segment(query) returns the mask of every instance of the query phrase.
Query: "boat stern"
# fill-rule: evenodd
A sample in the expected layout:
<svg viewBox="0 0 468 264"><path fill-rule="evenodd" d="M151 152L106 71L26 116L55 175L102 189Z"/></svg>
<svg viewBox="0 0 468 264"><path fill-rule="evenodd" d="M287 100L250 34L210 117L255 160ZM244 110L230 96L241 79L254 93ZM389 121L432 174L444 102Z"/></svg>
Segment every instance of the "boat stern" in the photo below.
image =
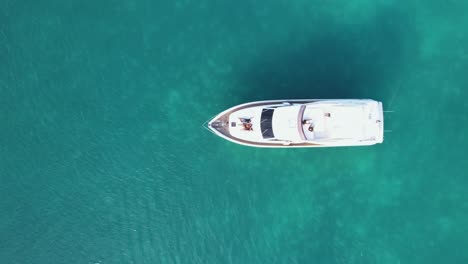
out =
<svg viewBox="0 0 468 264"><path fill-rule="evenodd" d="M382 102L379 102L378 109L378 113L379 119L378 126L379 132L376 139L377 142L375 143L382 143L384 139L384 117L383 106Z"/></svg>
<svg viewBox="0 0 468 264"><path fill-rule="evenodd" d="M369 105L370 107L368 123L367 130L371 140L371 144L378 144L383 142L384 138L384 115L382 102L374 102Z"/></svg>

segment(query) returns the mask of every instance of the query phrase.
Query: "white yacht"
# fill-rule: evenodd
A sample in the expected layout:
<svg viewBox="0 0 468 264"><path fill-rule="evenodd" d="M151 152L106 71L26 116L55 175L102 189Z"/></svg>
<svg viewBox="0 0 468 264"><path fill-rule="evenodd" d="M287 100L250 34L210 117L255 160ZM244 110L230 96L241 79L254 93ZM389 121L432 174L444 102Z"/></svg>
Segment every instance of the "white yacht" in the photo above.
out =
<svg viewBox="0 0 468 264"><path fill-rule="evenodd" d="M276 100L252 102L235 106L222 112L208 122L208 128L217 135L232 142L248 146L277 148L292 147L319 147L371 145L383 142L383 128L384 124L382 102L366 99L308 99L296 100Z"/></svg>

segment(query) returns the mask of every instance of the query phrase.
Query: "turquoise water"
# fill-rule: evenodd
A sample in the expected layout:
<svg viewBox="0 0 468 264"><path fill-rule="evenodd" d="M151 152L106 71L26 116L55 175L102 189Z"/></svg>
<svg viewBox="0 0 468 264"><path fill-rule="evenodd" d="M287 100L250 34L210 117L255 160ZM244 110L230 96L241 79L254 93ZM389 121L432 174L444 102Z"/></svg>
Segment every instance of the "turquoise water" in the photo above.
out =
<svg viewBox="0 0 468 264"><path fill-rule="evenodd" d="M426 1L350 0L194 1L109 1L24 1L2 0L0 4L0 263L402 263L468 263L467 137L468 119L467 86L468 48L468 1ZM286 98L368 98L383 101L385 109L396 111L385 116L386 130L384 144L369 147L310 149L259 149L240 146L216 137L201 127L202 123L226 108L249 101Z"/></svg>

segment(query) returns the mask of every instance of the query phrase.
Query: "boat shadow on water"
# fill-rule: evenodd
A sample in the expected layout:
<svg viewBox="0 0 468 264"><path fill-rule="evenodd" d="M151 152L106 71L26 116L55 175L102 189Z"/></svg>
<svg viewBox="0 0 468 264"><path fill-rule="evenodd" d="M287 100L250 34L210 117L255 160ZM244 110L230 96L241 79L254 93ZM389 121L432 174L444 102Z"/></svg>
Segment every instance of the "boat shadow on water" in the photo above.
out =
<svg viewBox="0 0 468 264"><path fill-rule="evenodd" d="M414 54L418 42L413 23L409 15L394 9L385 9L377 12L375 16L366 23L357 25L341 23L329 18L323 18L315 22L313 31L308 30L309 38L304 38L304 32L291 32L288 42L274 45L263 50L249 62L240 63L239 78L240 83L237 92L243 102L270 99L313 98L370 98L388 102L392 96L393 84L398 75L405 71L405 60L408 55Z"/></svg>

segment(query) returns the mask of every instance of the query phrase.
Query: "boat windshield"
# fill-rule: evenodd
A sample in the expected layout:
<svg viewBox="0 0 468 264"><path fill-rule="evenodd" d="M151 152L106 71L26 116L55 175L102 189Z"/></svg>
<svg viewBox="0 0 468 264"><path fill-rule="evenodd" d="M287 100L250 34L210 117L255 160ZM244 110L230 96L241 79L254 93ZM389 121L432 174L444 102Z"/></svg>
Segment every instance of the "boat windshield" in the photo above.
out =
<svg viewBox="0 0 468 264"><path fill-rule="evenodd" d="M274 135L272 127L272 120L274 109L268 108L266 108L262 110L261 116L261 120L260 124L263 138L265 139L269 139L274 138Z"/></svg>

